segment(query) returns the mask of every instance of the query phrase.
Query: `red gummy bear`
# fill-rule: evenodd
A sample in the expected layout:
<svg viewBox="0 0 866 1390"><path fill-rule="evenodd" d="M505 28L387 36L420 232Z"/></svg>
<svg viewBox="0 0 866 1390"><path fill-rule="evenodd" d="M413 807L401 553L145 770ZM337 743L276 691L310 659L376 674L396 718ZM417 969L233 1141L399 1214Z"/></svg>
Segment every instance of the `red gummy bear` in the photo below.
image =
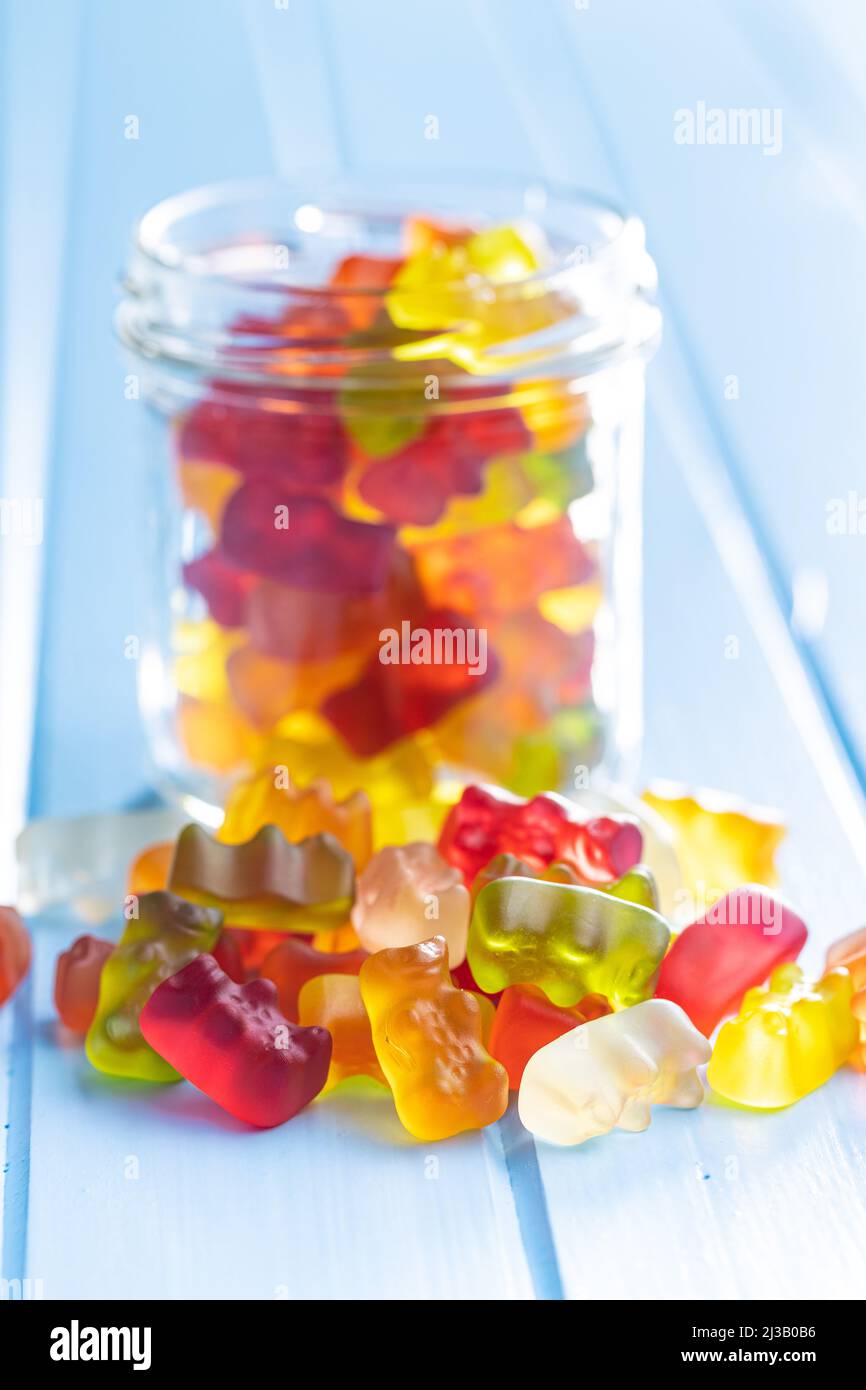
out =
<svg viewBox="0 0 866 1390"><path fill-rule="evenodd" d="M157 987L140 1014L141 1031L148 1044L195 1086L235 1117L257 1127L270 1128L291 1119L322 1090L327 1077L332 1049L331 1035L321 1027L300 1027L288 1021L277 1011L277 991L270 981L260 979L244 985L234 984L210 955L202 954Z"/></svg>
<svg viewBox="0 0 866 1390"><path fill-rule="evenodd" d="M31 945L28 931L18 912L12 907L0 906L0 1005L12 995L28 971L31 959Z"/></svg>
<svg viewBox="0 0 866 1390"><path fill-rule="evenodd" d="M476 495L482 491L484 467L493 456L522 453L531 446L531 437L518 411L504 410L442 417L431 421L421 438L414 440L396 454L371 464L364 472L359 482L359 493L368 504L399 524L431 525L439 519L451 497L457 495Z"/></svg>
<svg viewBox="0 0 866 1390"><path fill-rule="evenodd" d="M639 827L632 821L601 816L584 821L571 818L576 809L552 793L538 795L527 801L484 786L469 786L451 810L442 829L438 846L443 856L462 872L470 888L478 873L498 854L510 853L532 868L543 869L555 861L567 863L584 883L589 886L614 882L641 860L642 836Z"/></svg>
<svg viewBox="0 0 866 1390"><path fill-rule="evenodd" d="M527 1063L533 1054L548 1043L586 1022L612 1012L607 1000L602 995L588 995L574 1008L562 1008L552 1003L542 991L531 986L511 986L502 993L496 1012L490 1036L489 1051L508 1071L510 1090L517 1090Z"/></svg>
<svg viewBox="0 0 866 1390"><path fill-rule="evenodd" d="M296 1022L298 1015L298 997L303 986L310 979L327 974L358 975L360 968L368 953L362 949L345 952L323 952L301 939L292 936L272 949L260 966L261 977L272 982L276 988L281 1011L288 1018Z"/></svg>
<svg viewBox="0 0 866 1390"><path fill-rule="evenodd" d="M656 996L680 1004L697 1028L708 1037L721 1019L736 1012L747 990L764 982L776 965L796 959L806 940L808 931L804 922L775 895L757 886L746 886L725 895L679 934L661 964Z"/></svg>
<svg viewBox="0 0 866 1390"><path fill-rule="evenodd" d="M244 950L243 937L257 935L253 932L245 932L241 929L224 928L220 935L213 951L213 956L220 968L236 983L241 984L246 982L248 973Z"/></svg>
<svg viewBox="0 0 866 1390"><path fill-rule="evenodd" d="M293 494L279 484L256 478L242 485L229 499L222 518L222 544L226 557L254 573L304 588L341 593L370 593L379 591L386 582L392 565L395 531L392 526L368 524L343 517L325 498Z"/></svg>
<svg viewBox="0 0 866 1390"><path fill-rule="evenodd" d="M94 1017L98 1002L100 978L105 961L115 948L113 943L85 934L76 939L69 948L58 956L55 969L54 1000L58 1015L65 1026L75 1033L86 1034Z"/></svg>
<svg viewBox="0 0 866 1390"><path fill-rule="evenodd" d="M202 595L207 603L210 616L223 627L234 628L244 626L247 619L247 606L256 581L254 576L240 569L224 556L218 548L214 548L191 561L186 563L183 568L184 580L189 587Z"/></svg>
<svg viewBox="0 0 866 1390"><path fill-rule="evenodd" d="M479 631L453 612L430 612L415 622L403 621L400 635L394 629L394 643L402 649L399 661L384 663L384 648L372 658L356 683L329 696L321 706L323 712L357 757L372 757L403 737L435 723L456 704L481 692L499 674L495 656L484 647L484 666L480 665L481 647L471 647ZM437 659L436 652L463 655L465 660ZM416 664L408 657L415 651L424 658Z"/></svg>
<svg viewBox="0 0 866 1390"><path fill-rule="evenodd" d="M187 416L180 431L179 450L185 460L207 462L236 469L250 478L267 478L291 487L306 488L325 487L339 481L344 471L347 452L345 434L339 417L334 410L333 393L268 389L266 393L233 385L224 399L204 398ZM242 403L249 396L249 404Z"/></svg>

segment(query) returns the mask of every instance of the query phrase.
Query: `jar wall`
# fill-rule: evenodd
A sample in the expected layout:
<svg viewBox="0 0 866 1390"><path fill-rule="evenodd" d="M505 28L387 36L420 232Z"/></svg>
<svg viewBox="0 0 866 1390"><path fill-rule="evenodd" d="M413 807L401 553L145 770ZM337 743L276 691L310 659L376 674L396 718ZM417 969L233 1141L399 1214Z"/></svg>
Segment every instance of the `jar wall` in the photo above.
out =
<svg viewBox="0 0 866 1390"><path fill-rule="evenodd" d="M280 183L199 190L155 207L139 227L117 327L134 356L145 402L149 596L140 666L140 699L158 784L203 817L217 819L231 782L260 766L282 766L298 784L324 777L338 797L361 787L381 806L425 806L454 781L487 779L520 794L582 785L593 766L622 777L640 739L641 483L644 363L660 327L650 296L654 274L639 222L570 190L463 182L416 190L366 182L308 192Z"/></svg>
<svg viewBox="0 0 866 1390"><path fill-rule="evenodd" d="M434 402L419 416L394 416L386 409L349 419L332 399L235 393L215 383L178 394L146 377L150 590L140 670L141 705L158 780L170 794L217 807L233 779L263 762L284 764L298 782L325 776L339 795L357 785L407 803L420 799L442 778L490 779L523 795L551 787L569 788L602 760L617 773L640 737L640 500L643 365L633 362L580 382L517 384L480 408L442 409Z"/></svg>

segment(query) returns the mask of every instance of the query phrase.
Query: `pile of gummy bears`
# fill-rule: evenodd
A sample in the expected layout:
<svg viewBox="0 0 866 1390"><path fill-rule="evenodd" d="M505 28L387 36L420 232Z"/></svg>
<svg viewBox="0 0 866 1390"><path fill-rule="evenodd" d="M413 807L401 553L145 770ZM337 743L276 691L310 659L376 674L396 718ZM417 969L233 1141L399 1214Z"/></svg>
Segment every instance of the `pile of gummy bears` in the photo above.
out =
<svg viewBox="0 0 866 1390"><path fill-rule="evenodd" d="M627 814L612 795L602 815L551 793L525 800L490 786L467 786L447 810L438 840L373 847L371 810L363 791L337 802L325 782L299 787L268 768L235 786L215 837L194 823L137 856L129 873L124 930L117 944L82 935L56 962L55 1001L63 1026L85 1037L87 1057L102 1073L160 1084L186 1079L232 1115L256 1127L282 1125L318 1096L354 1079L390 1090L401 1124L419 1140L437 1140L496 1122L516 1090L520 1119L533 1136L571 1146L619 1127L633 1132L648 1127L654 1102L689 1109L703 1102L702 1063L713 1091L738 1105L770 1109L789 1105L822 1084L846 1061L866 1071L866 929L831 946L823 979L810 985L794 962L808 934L799 916L766 886L733 886L673 937L669 913L685 877L730 880L744 871L769 880L780 827L737 806L719 806L680 791L648 794ZM0 1002L14 990L30 964L30 938L17 912L5 907L0 914Z"/></svg>

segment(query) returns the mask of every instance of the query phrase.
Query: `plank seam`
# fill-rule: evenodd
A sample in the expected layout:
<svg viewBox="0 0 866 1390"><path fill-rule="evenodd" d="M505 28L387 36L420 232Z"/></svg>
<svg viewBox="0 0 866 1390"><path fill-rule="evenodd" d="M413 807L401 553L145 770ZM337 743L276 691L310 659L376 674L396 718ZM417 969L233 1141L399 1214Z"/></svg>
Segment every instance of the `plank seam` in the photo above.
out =
<svg viewBox="0 0 866 1390"><path fill-rule="evenodd" d="M784 614L793 612L793 598L784 573L714 405L696 367L697 356L674 296L665 288L664 307L668 335L678 349L713 443L715 456L711 461L703 450L688 451L694 459L705 458L701 477L698 463L690 466L683 450L674 451L678 467L700 511L725 569L754 627L757 617L785 643L790 666L796 665L814 706L807 710L801 683L799 702L793 702L791 686L781 680L779 671L770 663L783 701L804 737L804 745L832 802L835 798L824 759L818 757L804 726L814 733L816 719L820 722L837 765L836 773L848 784L845 761L862 794L849 800L859 825L851 826L845 817L841 819L860 863L866 867L866 816L862 799L866 794L866 768L816 652L793 629ZM602 121L592 85L577 54L574 59L594 118L598 143L626 201L631 204L630 185L617 147ZM725 526L749 543L750 578L744 585L742 564L734 564L730 546L725 543ZM665 412L667 429L676 410L669 401ZM569 38L575 50L573 30L569 28ZM759 601L764 611L757 615Z"/></svg>

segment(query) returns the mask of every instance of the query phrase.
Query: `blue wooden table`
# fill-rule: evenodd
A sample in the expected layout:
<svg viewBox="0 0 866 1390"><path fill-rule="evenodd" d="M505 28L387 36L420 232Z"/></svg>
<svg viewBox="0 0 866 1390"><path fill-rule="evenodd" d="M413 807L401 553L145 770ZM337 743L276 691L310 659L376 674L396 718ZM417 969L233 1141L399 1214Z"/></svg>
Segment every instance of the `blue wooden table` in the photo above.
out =
<svg viewBox="0 0 866 1390"><path fill-rule="evenodd" d="M0 873L11 896L11 841L24 816L108 810L137 801L147 784L125 636L135 631L140 523L131 442L136 423L109 325L128 231L137 214L163 195L215 179L316 167L458 166L543 173L614 197L643 216L665 289L666 341L651 370L646 501L646 731L643 773L728 789L782 808L791 830L781 857L784 887L812 927L805 963L818 969L827 942L866 921L866 661L863 642L866 485L863 462L866 293L866 9L855 1L643 0L441 0L434 6L397 0L85 0L42 6L8 0L0 14L5 112L2 162L2 497L45 499L45 543L0 537ZM333 1096L276 1133L244 1134L185 1086L148 1101L99 1079L55 1036L50 995L55 954L81 927L65 916L36 925L36 967L14 1003L0 1013L1 1276L53 1296L460 1298L862 1296L866 1290L866 1078L847 1071L790 1111L761 1117L710 1103L694 1114L658 1112L647 1135L616 1135L573 1152L536 1147L513 1118L430 1150L406 1140L388 1104ZM748 144L679 143L674 131L700 105L764 110L775 138ZM439 139L424 138L427 116L438 117Z"/></svg>

